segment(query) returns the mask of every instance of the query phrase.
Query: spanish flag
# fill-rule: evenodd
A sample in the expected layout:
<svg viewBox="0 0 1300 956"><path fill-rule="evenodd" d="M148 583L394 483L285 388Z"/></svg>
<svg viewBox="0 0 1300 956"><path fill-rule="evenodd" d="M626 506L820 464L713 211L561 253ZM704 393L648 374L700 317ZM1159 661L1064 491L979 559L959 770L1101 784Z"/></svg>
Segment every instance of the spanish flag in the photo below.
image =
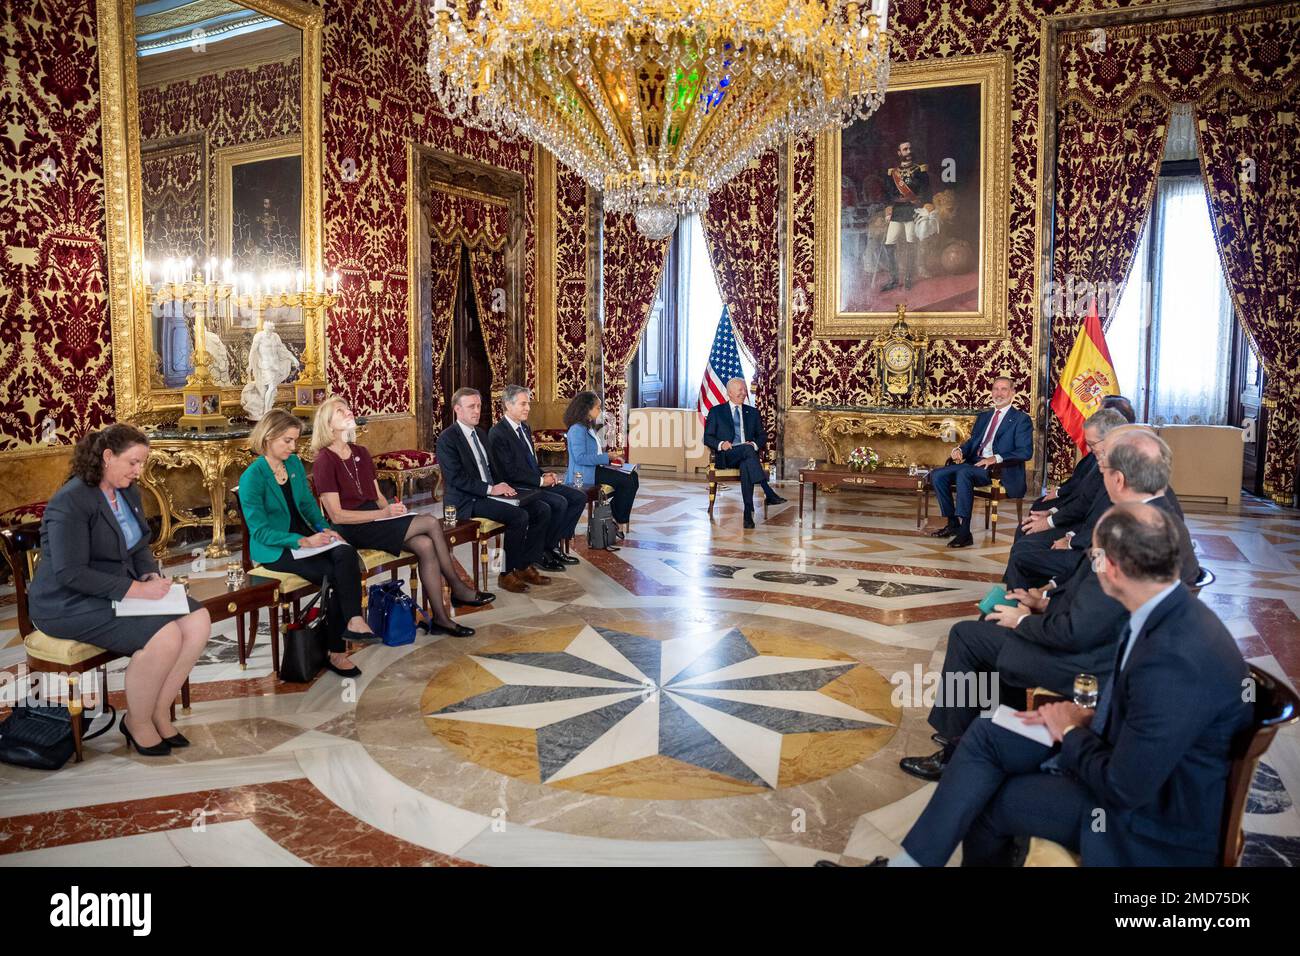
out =
<svg viewBox="0 0 1300 956"><path fill-rule="evenodd" d="M1051 402L1051 407L1082 453L1088 454L1083 432L1085 420L1101 408L1102 399L1106 396L1119 394L1117 378L1106 343L1094 297L1063 370Z"/></svg>

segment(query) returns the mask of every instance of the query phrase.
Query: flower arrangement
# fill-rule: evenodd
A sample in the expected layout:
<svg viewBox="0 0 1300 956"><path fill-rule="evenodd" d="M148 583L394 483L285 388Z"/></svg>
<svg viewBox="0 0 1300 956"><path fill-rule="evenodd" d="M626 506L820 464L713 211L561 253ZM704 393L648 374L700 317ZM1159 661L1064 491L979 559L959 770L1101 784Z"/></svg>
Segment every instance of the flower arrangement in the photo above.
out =
<svg viewBox="0 0 1300 956"><path fill-rule="evenodd" d="M854 470L861 470L875 471L881 460L879 454L872 448L868 446L858 446L851 451L848 457L848 465Z"/></svg>

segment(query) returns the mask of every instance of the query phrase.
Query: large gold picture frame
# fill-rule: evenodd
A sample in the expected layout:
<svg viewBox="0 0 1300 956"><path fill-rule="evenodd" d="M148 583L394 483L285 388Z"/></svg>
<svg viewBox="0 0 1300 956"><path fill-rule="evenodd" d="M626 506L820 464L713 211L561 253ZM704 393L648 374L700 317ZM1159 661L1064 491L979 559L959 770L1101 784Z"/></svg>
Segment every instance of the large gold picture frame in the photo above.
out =
<svg viewBox="0 0 1300 956"><path fill-rule="evenodd" d="M908 319L929 336L971 339L1002 338L1007 330L1007 260L1010 195L1010 60L1005 53L892 65L887 97L898 92L972 86L978 88L979 186L979 232L976 265L978 276L978 306L971 311L929 311L908 307ZM895 319L894 308L863 312L841 311L842 131L837 128L819 136L816 145L816 175L814 205L814 334L816 338L869 339L887 331ZM943 175L942 157L919 157L930 165L932 179Z"/></svg>
<svg viewBox="0 0 1300 956"><path fill-rule="evenodd" d="M110 310L117 420L163 419L182 407L182 390L156 387L151 380L154 361L148 304L144 288L141 165L133 0L101 0L97 5ZM321 71L323 11L305 0L239 0L242 4L298 29L302 33L301 136L303 186L302 195L302 259L304 272L311 275L322 269L321 190ZM317 369L325 370L326 357L324 328L317 327L307 340L313 342ZM222 388L222 403L237 405L241 397L239 387ZM323 315L313 319L323 325Z"/></svg>

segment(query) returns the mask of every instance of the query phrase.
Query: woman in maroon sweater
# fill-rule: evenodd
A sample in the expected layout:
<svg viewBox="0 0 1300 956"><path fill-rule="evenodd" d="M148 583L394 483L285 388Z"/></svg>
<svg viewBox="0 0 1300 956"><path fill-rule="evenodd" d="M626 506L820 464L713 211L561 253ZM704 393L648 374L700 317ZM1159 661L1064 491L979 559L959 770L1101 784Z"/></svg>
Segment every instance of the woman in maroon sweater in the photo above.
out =
<svg viewBox="0 0 1300 956"><path fill-rule="evenodd" d="M329 521L341 536L356 549L379 549L397 555L404 551L417 555L419 579L431 599L432 620L420 612L420 625L431 631L439 631L458 637L470 637L475 631L449 619L441 601L443 581L450 587L453 607L482 606L493 601L496 595L471 589L457 573L440 519L431 514L411 514L401 502L389 503L380 491L372 459L366 448L347 441L355 435L356 423L351 410L340 397L330 397L317 409L311 442L316 455L313 465L313 482Z"/></svg>

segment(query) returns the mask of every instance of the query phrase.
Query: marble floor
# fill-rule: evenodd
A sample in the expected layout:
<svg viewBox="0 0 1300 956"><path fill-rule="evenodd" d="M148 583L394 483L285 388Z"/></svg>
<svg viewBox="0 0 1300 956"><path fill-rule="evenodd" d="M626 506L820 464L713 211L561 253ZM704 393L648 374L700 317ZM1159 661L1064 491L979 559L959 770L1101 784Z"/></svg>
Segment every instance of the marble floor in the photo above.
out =
<svg viewBox="0 0 1300 956"><path fill-rule="evenodd" d="M954 552L916 529L912 497L848 492L819 495L817 514L799 517L795 485L754 531L742 531L737 489L724 489L711 521L701 483L644 478L630 537L618 552L579 552L581 563L524 596L499 591L495 605L462 616L478 633L468 640L420 635L413 645L357 651L362 677L347 682L327 672L310 685L284 685L272 675L265 623L246 670L238 666L232 622L220 626L193 675L193 711L177 723L194 745L165 759L129 755L115 730L89 743L87 759L51 774L0 765L0 865L696 865L801 866L826 858L858 863L894 851L934 788L899 771L899 757L931 751L925 708L893 692L900 677L939 669L951 623L969 617L1004 565L1009 540L978 535L976 547ZM1218 576L1201 597L1223 618L1250 662L1300 684L1300 514L1252 500L1237 508L1189 505L1188 523L1203 563ZM1261 764L1247 810L1247 865L1300 866L1300 728L1281 732ZM16 672L24 658L10 589L0 591L0 670ZM121 661L110 675L110 699L121 708Z"/></svg>

